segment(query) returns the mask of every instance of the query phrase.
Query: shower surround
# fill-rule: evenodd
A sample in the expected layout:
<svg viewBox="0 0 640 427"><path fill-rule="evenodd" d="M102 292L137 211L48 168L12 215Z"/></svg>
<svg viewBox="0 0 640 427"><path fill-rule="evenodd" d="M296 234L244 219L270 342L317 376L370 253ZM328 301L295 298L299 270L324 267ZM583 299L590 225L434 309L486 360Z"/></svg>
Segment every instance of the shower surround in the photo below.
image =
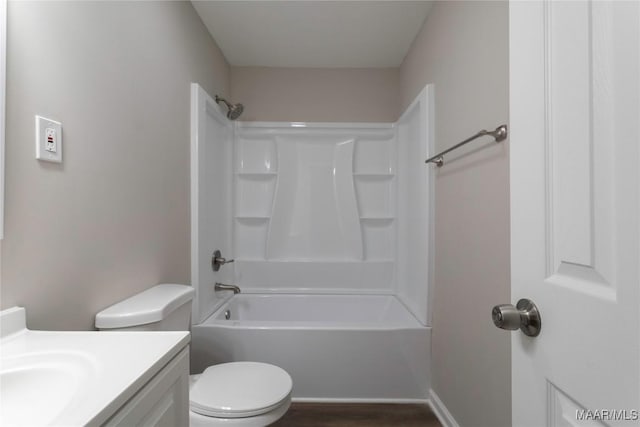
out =
<svg viewBox="0 0 640 427"><path fill-rule="evenodd" d="M246 291L317 291L325 293L376 293L390 291L393 282L395 250L395 145L394 130L391 125L363 125L359 127L330 124L294 127L290 124L268 123L240 123L236 129L236 158L234 243L236 260L236 281Z"/></svg>
<svg viewBox="0 0 640 427"><path fill-rule="evenodd" d="M197 294L194 304L194 360L198 363L215 363L237 358L257 360L269 353L266 330L288 330L290 341L273 334L284 354L279 360L269 360L287 369L288 360L302 383L302 371L329 378L345 358L327 361L323 366L335 366L323 373L304 365L304 359L314 360L293 339L308 330L321 340L318 348L331 348L368 336L373 340L362 348L381 353L380 367L384 366L385 333L396 330L416 336L420 349L410 345L388 355L388 362L398 364L398 360L411 360L402 376L409 392L395 392L385 389L382 379L377 393L374 386L344 395L312 389L313 379L304 378L304 395L297 395L294 385L294 398L313 400L416 400L427 399L430 331L429 305L431 217L432 169L424 163L431 140L430 117L431 90L427 87L396 123L316 123L228 122L200 87L192 87L192 138L192 280ZM225 324L219 308L229 300L228 294L213 291L214 282L238 284L244 294L332 295L335 306L309 304L304 311L321 313L313 323L293 317L274 326L266 317L263 325L238 321ZM341 299L349 298L351 310L364 309L367 295L383 295L394 299L414 322L353 324L342 321L337 328L331 314L342 307ZM235 261L214 272L210 269L210 256L216 248ZM376 384L375 370L352 380ZM352 363L367 356L356 349L348 357ZM247 335L263 337L246 343ZM353 297L361 296L364 304L354 303ZM239 341L233 346L234 325ZM354 335L344 342L345 330ZM322 301L291 298L285 301ZM367 318L376 319L375 313L368 313ZM386 331L376 336L371 330Z"/></svg>

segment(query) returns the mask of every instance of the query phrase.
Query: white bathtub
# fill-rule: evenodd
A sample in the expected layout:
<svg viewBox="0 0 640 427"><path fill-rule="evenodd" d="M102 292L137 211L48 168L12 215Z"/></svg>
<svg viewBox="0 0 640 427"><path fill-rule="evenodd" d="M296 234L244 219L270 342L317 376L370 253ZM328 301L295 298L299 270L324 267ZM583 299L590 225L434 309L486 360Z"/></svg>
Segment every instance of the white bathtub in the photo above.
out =
<svg viewBox="0 0 640 427"><path fill-rule="evenodd" d="M275 364L287 370L293 378L293 396L295 400L320 401L375 401L410 402L426 400L429 387L430 328L422 326L395 297L374 295L333 295L239 294L232 298L204 322L192 327L192 371L196 373L213 364L232 361L250 360ZM230 319L224 319L228 311Z"/></svg>

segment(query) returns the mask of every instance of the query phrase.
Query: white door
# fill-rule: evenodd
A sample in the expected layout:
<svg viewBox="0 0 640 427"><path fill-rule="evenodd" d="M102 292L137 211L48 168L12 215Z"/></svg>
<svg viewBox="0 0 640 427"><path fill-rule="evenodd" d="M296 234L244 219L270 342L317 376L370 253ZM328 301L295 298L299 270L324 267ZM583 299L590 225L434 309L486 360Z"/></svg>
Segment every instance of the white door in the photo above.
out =
<svg viewBox="0 0 640 427"><path fill-rule="evenodd" d="M512 336L513 426L638 425L640 405L640 249L640 1L614 1L510 2L510 74L512 303L524 297L532 300L541 312L542 326L540 336L531 338L516 330Z"/></svg>

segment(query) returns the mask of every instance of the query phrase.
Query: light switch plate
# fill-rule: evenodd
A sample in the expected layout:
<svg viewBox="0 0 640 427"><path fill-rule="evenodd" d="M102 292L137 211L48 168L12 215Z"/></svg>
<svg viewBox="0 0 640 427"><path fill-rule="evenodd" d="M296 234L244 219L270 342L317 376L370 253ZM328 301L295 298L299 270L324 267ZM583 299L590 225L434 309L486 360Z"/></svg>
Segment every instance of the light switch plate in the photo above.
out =
<svg viewBox="0 0 640 427"><path fill-rule="evenodd" d="M46 161L60 163L62 162L62 126L60 122L36 115L35 117L36 147L36 159Z"/></svg>

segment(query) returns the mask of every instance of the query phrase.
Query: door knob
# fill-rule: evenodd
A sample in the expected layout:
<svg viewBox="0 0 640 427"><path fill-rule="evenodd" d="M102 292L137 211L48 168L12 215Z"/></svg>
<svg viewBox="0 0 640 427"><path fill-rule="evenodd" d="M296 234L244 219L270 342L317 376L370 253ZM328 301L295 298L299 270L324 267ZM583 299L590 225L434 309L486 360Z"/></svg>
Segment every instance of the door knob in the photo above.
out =
<svg viewBox="0 0 640 427"><path fill-rule="evenodd" d="M510 304L506 304L496 305L492 310L492 318L495 325L499 328L507 330L515 330L520 329L525 335L534 337L539 335L541 328L541 318L538 310L536 306L531 300L525 299L520 299L515 307Z"/></svg>
<svg viewBox="0 0 640 427"><path fill-rule="evenodd" d="M234 259L228 260L224 258L223 258L220 250L215 250L212 257L212 267L215 272L219 271L220 267L225 264L234 262Z"/></svg>

